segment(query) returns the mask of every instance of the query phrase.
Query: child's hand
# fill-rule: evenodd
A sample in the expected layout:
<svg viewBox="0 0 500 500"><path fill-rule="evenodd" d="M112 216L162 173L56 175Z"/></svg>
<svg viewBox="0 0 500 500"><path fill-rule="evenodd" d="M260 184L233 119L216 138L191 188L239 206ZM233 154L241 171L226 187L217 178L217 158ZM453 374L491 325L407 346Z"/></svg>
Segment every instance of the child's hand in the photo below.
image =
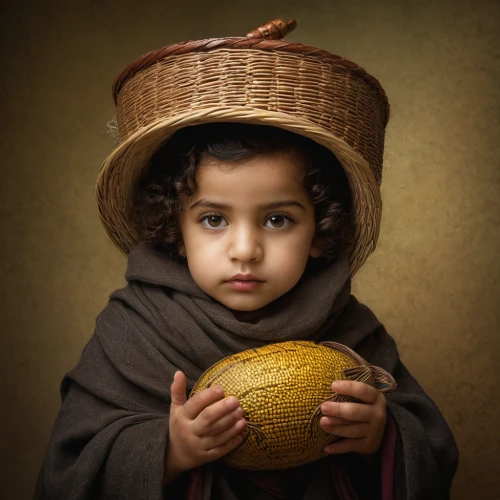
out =
<svg viewBox="0 0 500 500"><path fill-rule="evenodd" d="M342 402L326 402L321 405L321 409L324 416L320 418L320 427L328 433L348 438L331 444L325 448L325 452L331 454L340 454L354 451L361 454L370 454L377 451L383 438L386 420L386 399L384 395L372 386L361 382L349 381L337 381L331 386L336 393L355 397L364 403Z"/></svg>
<svg viewBox="0 0 500 500"><path fill-rule="evenodd" d="M222 387L215 386L202 390L187 401L186 394L186 376L179 371L174 374L174 380L171 387L171 401L167 455L167 483L183 472L219 458L231 451L242 442L243 436L246 429L246 422L243 417L244 413L235 397L224 398Z"/></svg>

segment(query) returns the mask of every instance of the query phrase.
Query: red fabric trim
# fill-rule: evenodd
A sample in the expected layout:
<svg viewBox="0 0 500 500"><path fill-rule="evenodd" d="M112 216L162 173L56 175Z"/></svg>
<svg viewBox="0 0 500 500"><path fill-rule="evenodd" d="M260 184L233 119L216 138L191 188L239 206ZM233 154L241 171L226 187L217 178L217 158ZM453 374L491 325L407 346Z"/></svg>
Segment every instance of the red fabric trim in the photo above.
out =
<svg viewBox="0 0 500 500"><path fill-rule="evenodd" d="M281 500L285 500L286 498L282 489L280 485L275 476L271 476L267 478L263 481L250 476L250 480L260 488L264 491L272 495L277 499Z"/></svg>
<svg viewBox="0 0 500 500"><path fill-rule="evenodd" d="M397 429L395 424L390 415L387 415L387 426L382 447L381 456L381 462L382 500L394 500L394 472L397 436Z"/></svg>
<svg viewBox="0 0 500 500"><path fill-rule="evenodd" d="M337 497L340 500L359 500L350 479L345 462L341 455L331 455L331 461L332 471Z"/></svg>
<svg viewBox="0 0 500 500"><path fill-rule="evenodd" d="M189 474L189 481L187 490L185 500L203 500L203 467L197 467L199 468L192 469Z"/></svg>

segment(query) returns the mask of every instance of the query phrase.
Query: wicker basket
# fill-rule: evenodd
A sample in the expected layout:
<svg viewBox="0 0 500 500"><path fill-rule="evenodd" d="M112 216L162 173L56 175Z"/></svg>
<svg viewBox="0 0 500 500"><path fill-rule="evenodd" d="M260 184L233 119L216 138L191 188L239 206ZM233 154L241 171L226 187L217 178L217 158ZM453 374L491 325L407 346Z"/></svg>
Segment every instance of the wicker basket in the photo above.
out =
<svg viewBox="0 0 500 500"><path fill-rule="evenodd" d="M139 238L131 224L131 214L136 188L154 153L177 129L209 122L240 122L276 126L310 138L332 151L345 169L352 193L356 220L355 240L350 252L350 268L352 277L376 247L380 226L382 204L380 194L385 129L389 116L389 104L384 91L377 80L356 64L324 50L283 41L282 37L296 26L295 21L275 20L243 37L233 38L217 38L186 42L161 48L145 55L130 64L114 81L113 94L116 106L119 144L105 161L97 179L96 193L101 219L108 234L117 247L126 255Z"/></svg>

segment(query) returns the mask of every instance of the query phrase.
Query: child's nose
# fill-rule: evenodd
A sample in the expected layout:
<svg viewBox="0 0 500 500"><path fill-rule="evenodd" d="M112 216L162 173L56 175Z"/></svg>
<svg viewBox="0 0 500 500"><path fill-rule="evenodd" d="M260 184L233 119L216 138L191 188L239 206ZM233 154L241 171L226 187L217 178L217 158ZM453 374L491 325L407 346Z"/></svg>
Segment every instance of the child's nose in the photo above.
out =
<svg viewBox="0 0 500 500"><path fill-rule="evenodd" d="M232 230L230 245L228 251L228 255L231 260L238 260L243 262L256 261L261 261L263 254L263 249L262 244L257 233L248 228L236 228Z"/></svg>

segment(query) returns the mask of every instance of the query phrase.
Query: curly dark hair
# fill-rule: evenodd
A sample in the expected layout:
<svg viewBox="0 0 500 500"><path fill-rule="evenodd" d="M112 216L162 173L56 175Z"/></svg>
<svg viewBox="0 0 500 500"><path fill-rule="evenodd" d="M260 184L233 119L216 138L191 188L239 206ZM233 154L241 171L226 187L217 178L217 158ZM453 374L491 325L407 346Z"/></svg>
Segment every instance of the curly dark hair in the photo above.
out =
<svg viewBox="0 0 500 500"><path fill-rule="evenodd" d="M222 123L218 122L186 127L179 130L154 154L149 169L140 182L136 195L133 217L133 223L142 240L174 257L178 256L178 245L182 240L178 219L181 208L181 195L191 195L196 189L196 169L203 161L211 159L234 163L257 156L279 152L292 152L300 156L305 166L304 185L315 208L316 234L323 242L323 259L330 262L349 250L354 239L354 222L351 193L345 172L334 154L311 139L276 127L238 123Z"/></svg>

